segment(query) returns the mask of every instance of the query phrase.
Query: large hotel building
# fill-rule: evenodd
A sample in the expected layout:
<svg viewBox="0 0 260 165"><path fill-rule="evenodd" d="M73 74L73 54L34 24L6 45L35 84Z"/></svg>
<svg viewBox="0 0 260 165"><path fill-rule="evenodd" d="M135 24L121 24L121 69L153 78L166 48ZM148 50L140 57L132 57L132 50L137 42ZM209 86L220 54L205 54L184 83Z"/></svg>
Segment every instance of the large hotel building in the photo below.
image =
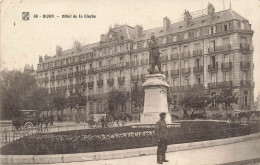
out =
<svg viewBox="0 0 260 165"><path fill-rule="evenodd" d="M128 25L116 25L110 28L106 34L101 34L99 42L88 45L82 45L76 41L73 48L68 50L64 50L59 46L56 47L56 55L50 56L39 57L39 63L37 67L37 78L39 86L43 87L48 89L50 93L61 92L68 96L78 91L86 97L87 103L83 110L87 113L105 113L109 107L102 97L114 88L121 90L131 91L132 86L143 83L149 64L149 49L147 43L153 33L157 39L160 48L162 69L171 87L175 105L170 106L169 110L171 114L178 114L179 109L177 105L178 100L183 93L192 90L208 90L212 96L218 94L222 88L232 88L232 90L238 97L238 104L234 108L246 110L254 104L253 55L252 37L254 32L251 29L251 25L249 21L231 9L218 12L215 12L213 5L209 4L206 10L208 12L197 17L185 10L183 22L172 23L167 17L163 18L161 27L145 30L139 25L132 27ZM127 103L125 111L135 117L139 113ZM209 110L219 109L217 105L211 104Z"/></svg>

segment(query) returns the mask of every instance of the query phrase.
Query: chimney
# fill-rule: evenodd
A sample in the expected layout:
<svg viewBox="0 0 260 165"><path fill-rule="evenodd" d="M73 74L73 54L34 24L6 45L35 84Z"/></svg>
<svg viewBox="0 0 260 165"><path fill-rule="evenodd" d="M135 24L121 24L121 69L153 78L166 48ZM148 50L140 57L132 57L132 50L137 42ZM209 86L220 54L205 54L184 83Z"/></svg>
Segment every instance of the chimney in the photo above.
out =
<svg viewBox="0 0 260 165"><path fill-rule="evenodd" d="M42 63L43 61L43 57L41 56L39 56L39 63Z"/></svg>
<svg viewBox="0 0 260 165"><path fill-rule="evenodd" d="M62 46L61 48L58 44L56 47L56 54L57 56L61 56L62 50Z"/></svg>
<svg viewBox="0 0 260 165"><path fill-rule="evenodd" d="M100 36L100 42L105 42L105 36L106 35L102 34Z"/></svg>
<svg viewBox="0 0 260 165"><path fill-rule="evenodd" d="M190 24L191 26L192 21L192 17L189 11L187 10L185 10L184 15L184 21L187 23L185 24L189 26Z"/></svg>
<svg viewBox="0 0 260 165"><path fill-rule="evenodd" d="M211 17L211 20L214 20L215 18L215 8L214 7L210 2L207 7L208 11L208 15L212 16Z"/></svg>
<svg viewBox="0 0 260 165"><path fill-rule="evenodd" d="M74 52L76 52L80 51L80 43L77 41L75 41L74 44Z"/></svg>
<svg viewBox="0 0 260 165"><path fill-rule="evenodd" d="M140 25L136 25L135 27L136 37L138 38L142 36L143 32L143 27Z"/></svg>
<svg viewBox="0 0 260 165"><path fill-rule="evenodd" d="M163 22L163 29L165 30L169 30L170 28L171 21L166 17L168 16L164 17Z"/></svg>

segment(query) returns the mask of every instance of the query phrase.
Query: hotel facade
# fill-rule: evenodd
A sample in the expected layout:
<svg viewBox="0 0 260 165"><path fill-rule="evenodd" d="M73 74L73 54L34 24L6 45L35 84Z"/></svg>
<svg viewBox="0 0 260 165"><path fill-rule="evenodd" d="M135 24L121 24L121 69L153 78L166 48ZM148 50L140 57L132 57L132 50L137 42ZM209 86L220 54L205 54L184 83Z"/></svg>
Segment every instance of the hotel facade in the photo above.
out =
<svg viewBox="0 0 260 165"><path fill-rule="evenodd" d="M39 57L39 63L37 67L37 78L39 86L48 89L50 93L60 92L68 96L76 92L79 92L86 97L86 107L82 107L86 114L93 113L106 113L108 110L108 105L103 96L113 89L124 90L130 92L132 87L145 81L145 75L148 74L147 69L149 66L149 53L148 42L152 34L157 38L161 55L161 61L162 69L171 87L171 93L175 103L169 107L169 113L178 115L180 109L178 105L179 98L186 92L193 90L208 90L211 96L218 94L223 88L231 88L233 93L238 97L238 103L234 108L240 110L249 110L254 103L253 52L252 38L254 33L248 20L241 16L231 9L218 12L215 12L214 6L209 4L207 8L207 13L196 17L192 16L192 14L185 10L183 22L172 23L166 16L162 21L162 27L158 27L146 30L140 25L133 27L126 25L117 25L110 27L107 33L100 35L100 42L88 45L82 45L76 40L72 49L64 50L59 46L56 47L56 55L50 56ZM124 111L137 118L139 111L135 110L128 101ZM219 107L215 104L211 104L208 110L217 110Z"/></svg>

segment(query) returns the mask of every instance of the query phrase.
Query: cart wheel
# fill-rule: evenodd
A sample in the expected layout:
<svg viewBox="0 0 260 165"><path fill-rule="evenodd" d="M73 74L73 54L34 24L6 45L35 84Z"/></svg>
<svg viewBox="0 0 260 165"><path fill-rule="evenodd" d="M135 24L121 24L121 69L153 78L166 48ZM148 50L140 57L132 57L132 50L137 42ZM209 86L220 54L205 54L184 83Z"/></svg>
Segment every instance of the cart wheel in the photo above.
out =
<svg viewBox="0 0 260 165"><path fill-rule="evenodd" d="M33 123L29 122L26 122L24 126L24 128L30 129L33 128Z"/></svg>

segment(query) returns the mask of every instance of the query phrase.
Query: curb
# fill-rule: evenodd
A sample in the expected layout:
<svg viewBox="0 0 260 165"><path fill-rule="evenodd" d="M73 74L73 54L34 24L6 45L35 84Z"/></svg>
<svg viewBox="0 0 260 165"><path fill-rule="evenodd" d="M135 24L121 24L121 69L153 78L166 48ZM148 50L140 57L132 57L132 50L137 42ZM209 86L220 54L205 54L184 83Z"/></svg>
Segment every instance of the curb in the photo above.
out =
<svg viewBox="0 0 260 165"><path fill-rule="evenodd" d="M47 155L0 155L0 163L3 164L43 164L64 163L77 162L92 161L112 159L116 159L134 157L151 155L155 155L157 152L157 146L152 147L141 148L121 150L111 151L98 152L86 153L67 154ZM174 152L188 150L217 146L222 145L247 141L255 139L260 138L260 133L256 133L258 134L253 134L244 136L213 140L196 142L177 144L168 145L167 152Z"/></svg>

